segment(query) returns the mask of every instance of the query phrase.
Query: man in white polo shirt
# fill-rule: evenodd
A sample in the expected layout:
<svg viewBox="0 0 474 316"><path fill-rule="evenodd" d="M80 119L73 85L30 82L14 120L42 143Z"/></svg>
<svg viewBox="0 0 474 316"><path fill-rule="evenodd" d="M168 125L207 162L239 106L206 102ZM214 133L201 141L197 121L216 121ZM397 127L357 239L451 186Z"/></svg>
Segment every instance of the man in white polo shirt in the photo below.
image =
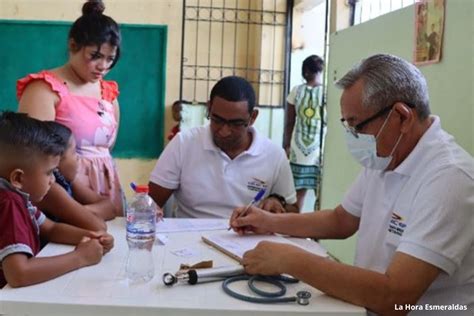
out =
<svg viewBox="0 0 474 316"><path fill-rule="evenodd" d="M430 115L428 92L425 79L417 67L393 55L380 54L369 57L358 64L336 83L344 90L341 97L341 121L345 127L347 146L354 157L364 168L340 204L335 209L303 214L270 214L253 207L244 217L236 218L242 209L236 209L231 219L231 225L239 234L251 230L258 233L270 231L304 237L344 239L358 232L355 266L346 265L313 255L298 248L276 243L262 243L245 255L243 263L247 272L272 275L288 273L335 297L367 308L370 313L424 315L474 315L474 158L454 142L454 138L442 130L439 117Z"/></svg>
<svg viewBox="0 0 474 316"><path fill-rule="evenodd" d="M263 187L266 191L261 207L272 212L298 211L296 204L296 194L289 164L283 149L261 135L252 126L258 114L255 104L255 94L251 84L241 77L231 76L220 80L212 89L208 106L210 125L194 128L176 135L163 151L150 177L150 196L162 207L173 192L178 206L177 217L229 218L234 208L248 204Z"/></svg>

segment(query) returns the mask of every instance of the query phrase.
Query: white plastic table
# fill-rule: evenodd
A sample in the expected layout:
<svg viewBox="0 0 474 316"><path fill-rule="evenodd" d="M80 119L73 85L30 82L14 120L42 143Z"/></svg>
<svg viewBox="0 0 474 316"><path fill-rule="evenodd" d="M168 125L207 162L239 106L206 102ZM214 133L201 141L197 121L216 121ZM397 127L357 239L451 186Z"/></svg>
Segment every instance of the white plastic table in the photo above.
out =
<svg viewBox="0 0 474 316"><path fill-rule="evenodd" d="M115 238L115 248L105 256L99 264L77 270L47 282L32 286L14 289L7 286L0 291L0 315L147 315L227 315L319 315L366 315L365 309L328 296L302 282L287 285L287 295L293 295L300 290L308 290L312 295L309 305L303 306L293 303L267 304L258 304L241 301L231 297L224 293L219 282L193 285L179 284L169 287L164 286L161 279L164 272L176 272L180 263L194 263L204 260L214 260L214 266L237 264L234 260L201 241L202 232L183 232L167 233L168 240L165 245L155 244L153 251L155 266L155 276L149 283L130 285L125 277L124 268L128 249L125 237L124 218L118 218L108 223L108 230ZM48 256L60 254L71 250L72 246L49 244L41 251L40 256ZM233 289L249 294L245 282L232 285Z"/></svg>

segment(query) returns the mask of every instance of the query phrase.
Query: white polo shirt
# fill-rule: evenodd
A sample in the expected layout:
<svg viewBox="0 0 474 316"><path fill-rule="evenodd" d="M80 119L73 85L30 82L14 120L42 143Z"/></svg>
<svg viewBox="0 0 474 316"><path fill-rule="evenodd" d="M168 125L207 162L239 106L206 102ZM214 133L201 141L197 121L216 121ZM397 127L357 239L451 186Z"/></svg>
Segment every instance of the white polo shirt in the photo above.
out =
<svg viewBox="0 0 474 316"><path fill-rule="evenodd" d="M356 266L384 273L389 265L396 250L405 253L436 266L443 271L420 299L418 304L445 305L460 304L468 307L469 316L474 314L474 159L454 142L454 138L442 130L439 117L432 117L434 121L410 154L395 170L385 172L367 169L363 170L345 196L342 205L346 211L360 218L355 261ZM414 311L412 315L425 314L433 315L432 311Z"/></svg>
<svg viewBox="0 0 474 316"><path fill-rule="evenodd" d="M289 163L283 149L258 133L254 128L250 128L253 139L250 147L232 160L214 144L209 125L190 129L176 135L163 151L150 177L150 181L166 188L173 190L178 206L177 217L184 217L229 218L234 208L248 204L262 187L267 187L265 197L273 193L278 194L286 198L287 203L292 204L296 202L296 196Z"/></svg>

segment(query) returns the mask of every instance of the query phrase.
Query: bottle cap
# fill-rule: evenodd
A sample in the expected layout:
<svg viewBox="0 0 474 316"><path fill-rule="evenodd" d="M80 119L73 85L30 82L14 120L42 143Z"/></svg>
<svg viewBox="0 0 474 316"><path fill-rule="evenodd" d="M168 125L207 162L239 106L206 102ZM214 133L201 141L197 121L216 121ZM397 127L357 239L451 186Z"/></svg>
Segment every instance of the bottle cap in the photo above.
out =
<svg viewBox="0 0 474 316"><path fill-rule="evenodd" d="M136 185L135 192L138 193L147 193L149 192L149 188L148 185Z"/></svg>

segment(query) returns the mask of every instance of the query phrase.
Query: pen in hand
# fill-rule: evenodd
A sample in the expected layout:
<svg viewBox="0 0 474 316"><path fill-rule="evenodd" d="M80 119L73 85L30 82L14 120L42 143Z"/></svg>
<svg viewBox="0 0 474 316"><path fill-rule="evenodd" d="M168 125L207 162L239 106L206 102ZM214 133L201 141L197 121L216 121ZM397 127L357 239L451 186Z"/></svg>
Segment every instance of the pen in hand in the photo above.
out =
<svg viewBox="0 0 474 316"><path fill-rule="evenodd" d="M256 195L253 199L244 209L241 213L237 215L237 216L235 219L239 218L245 215L250 207L254 205L260 201L264 195L266 191L265 187L264 189L263 187ZM228 230L230 230L232 228L229 226Z"/></svg>

